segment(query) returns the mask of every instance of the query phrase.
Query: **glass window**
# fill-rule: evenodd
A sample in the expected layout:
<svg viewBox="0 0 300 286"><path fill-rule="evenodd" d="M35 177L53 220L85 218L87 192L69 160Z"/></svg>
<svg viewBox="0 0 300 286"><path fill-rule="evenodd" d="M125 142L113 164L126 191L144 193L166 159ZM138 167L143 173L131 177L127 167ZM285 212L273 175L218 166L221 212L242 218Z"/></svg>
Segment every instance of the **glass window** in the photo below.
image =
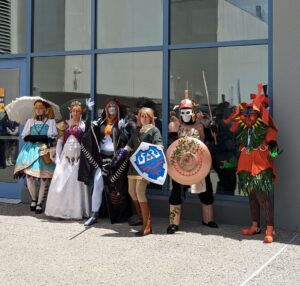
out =
<svg viewBox="0 0 300 286"><path fill-rule="evenodd" d="M236 177L233 169L231 173L220 169L222 159L226 160L228 156L236 156L237 150L233 137L227 126L223 123L223 119L227 118L231 112L233 108L241 102L250 102L250 93L257 93L257 84L261 82L267 85L268 81L268 46L243 46L238 47L214 48L188 50L177 50L171 52L170 73L170 110L184 98L184 90L188 88L190 97L199 105L198 110L203 112L206 119L210 119L209 106L215 121L222 131L217 136L217 141L208 143L213 159L213 169L211 175L214 191L220 194L226 194L230 195L239 194L236 184ZM206 94L203 73L207 84L210 106ZM227 142L231 147L224 147L222 142Z"/></svg>
<svg viewBox="0 0 300 286"><path fill-rule="evenodd" d="M34 34L33 49L35 52L52 51L77 50L90 49L90 38L91 36L90 31L91 23L90 25L91 13L91 0L34 0Z"/></svg>
<svg viewBox="0 0 300 286"><path fill-rule="evenodd" d="M140 46L157 45L162 45L162 21L163 7L162 0L98 0L98 8L97 12L98 18L98 29L97 44L98 48L114 48Z"/></svg>
<svg viewBox="0 0 300 286"><path fill-rule="evenodd" d="M162 52L140 52L138 53L128 53L112 54L98 55L97 60L97 94L96 103L98 108L103 108L108 97L117 98L120 102L122 104L127 107L127 111L134 113L144 104L150 104L155 110L159 121L161 117L162 91Z"/></svg>
<svg viewBox="0 0 300 286"><path fill-rule="evenodd" d="M14 169L18 153L19 145L19 127L17 123L10 120L9 119L4 109L5 106L15 99L20 96L20 88L19 84L20 80L20 73L19 69L8 68L6 69L0 69L0 182L16 182L16 179L14 177Z"/></svg>
<svg viewBox="0 0 300 286"><path fill-rule="evenodd" d="M171 14L170 18L171 42L173 44L183 43L210 42L241 40L268 38L268 0L182 0L171 0Z"/></svg>
<svg viewBox="0 0 300 286"><path fill-rule="evenodd" d="M39 57L33 59L33 86L32 88L34 96L39 96L51 100L60 106L63 119L67 119L69 115L68 108L69 103L75 99L85 101L85 98L90 98L90 70L91 60L90 56L84 55L78 56L70 56L48 57Z"/></svg>
<svg viewBox="0 0 300 286"><path fill-rule="evenodd" d="M11 54L22 53L26 51L26 1L20 0L5 0L1 1L0 8L0 54Z"/></svg>

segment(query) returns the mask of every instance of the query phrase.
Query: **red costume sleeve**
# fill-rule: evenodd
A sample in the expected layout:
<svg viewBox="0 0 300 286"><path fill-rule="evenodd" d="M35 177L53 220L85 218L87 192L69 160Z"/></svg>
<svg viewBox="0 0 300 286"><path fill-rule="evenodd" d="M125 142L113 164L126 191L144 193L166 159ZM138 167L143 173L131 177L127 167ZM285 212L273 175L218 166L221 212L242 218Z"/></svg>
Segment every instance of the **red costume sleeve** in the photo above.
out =
<svg viewBox="0 0 300 286"><path fill-rule="evenodd" d="M271 141L277 141L277 131L273 128L269 127L266 135L265 140L267 143Z"/></svg>

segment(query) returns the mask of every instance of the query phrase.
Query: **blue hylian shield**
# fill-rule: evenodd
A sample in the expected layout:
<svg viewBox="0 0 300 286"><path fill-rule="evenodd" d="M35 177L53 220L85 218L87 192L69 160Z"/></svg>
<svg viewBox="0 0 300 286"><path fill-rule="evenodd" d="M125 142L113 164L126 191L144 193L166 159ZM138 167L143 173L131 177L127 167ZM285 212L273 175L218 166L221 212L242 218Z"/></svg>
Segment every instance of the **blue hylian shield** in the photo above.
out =
<svg viewBox="0 0 300 286"><path fill-rule="evenodd" d="M161 146L151 144L142 142L139 147L131 157L130 160L132 164L136 170L142 177L151 182L156 184L163 185L165 181L167 174L167 164L165 156Z"/></svg>

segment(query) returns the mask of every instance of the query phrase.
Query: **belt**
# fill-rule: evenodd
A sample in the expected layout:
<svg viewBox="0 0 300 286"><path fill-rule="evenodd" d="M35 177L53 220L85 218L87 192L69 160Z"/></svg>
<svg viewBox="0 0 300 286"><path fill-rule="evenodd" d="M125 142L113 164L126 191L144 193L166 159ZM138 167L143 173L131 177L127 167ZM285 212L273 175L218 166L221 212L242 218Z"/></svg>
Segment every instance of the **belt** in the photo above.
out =
<svg viewBox="0 0 300 286"><path fill-rule="evenodd" d="M113 151L106 151L102 150L101 149L100 154L108 157L113 157L114 153Z"/></svg>
<svg viewBox="0 0 300 286"><path fill-rule="evenodd" d="M263 145L261 145L257 148L250 149L250 151L254 151L258 150L263 151L267 151L269 149L267 145L261 144ZM244 147L240 150L242 151L246 151L247 153L247 149L248 148Z"/></svg>

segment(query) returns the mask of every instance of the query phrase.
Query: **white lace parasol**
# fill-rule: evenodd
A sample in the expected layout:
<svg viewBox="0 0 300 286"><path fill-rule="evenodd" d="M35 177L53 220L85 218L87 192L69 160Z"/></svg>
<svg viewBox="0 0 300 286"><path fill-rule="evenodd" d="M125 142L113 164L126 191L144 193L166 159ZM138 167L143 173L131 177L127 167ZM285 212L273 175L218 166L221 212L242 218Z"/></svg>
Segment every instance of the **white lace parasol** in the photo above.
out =
<svg viewBox="0 0 300 286"><path fill-rule="evenodd" d="M34 113L34 102L37 100L41 100L48 103L52 108L54 112L55 118L55 120L59 120L61 119L61 115L60 110L58 105L50 101L38 96L30 97L32 96L24 96L16 99L12 101L12 102L5 106L5 109L10 120L18 123L22 123L24 124L28 119L33 117Z"/></svg>

